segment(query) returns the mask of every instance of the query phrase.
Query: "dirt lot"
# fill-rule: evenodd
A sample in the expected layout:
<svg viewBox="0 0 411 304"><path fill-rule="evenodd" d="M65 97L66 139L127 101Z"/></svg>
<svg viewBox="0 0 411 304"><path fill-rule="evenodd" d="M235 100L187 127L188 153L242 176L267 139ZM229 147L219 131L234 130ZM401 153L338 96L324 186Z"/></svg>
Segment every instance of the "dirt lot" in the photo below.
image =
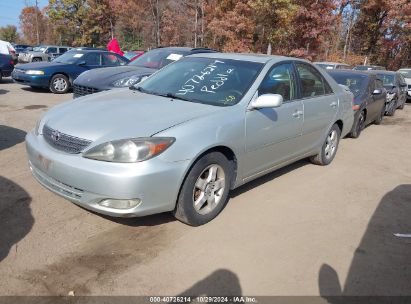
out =
<svg viewBox="0 0 411 304"><path fill-rule="evenodd" d="M269 295L411 295L411 239L396 238L392 233L411 233L411 105L385 121L381 126L370 125L358 140L343 139L333 164L327 167L321 167L302 161L253 182L235 191L225 209L217 219L202 227L192 228L174 220L170 215L165 214L136 219L114 219L91 213L53 194L38 184L30 175L24 145L24 135L31 130L42 113L55 104L71 99L71 94L61 96L34 90L9 82L0 84L0 295L66 295L72 290L77 295L214 295L218 294Z"/></svg>

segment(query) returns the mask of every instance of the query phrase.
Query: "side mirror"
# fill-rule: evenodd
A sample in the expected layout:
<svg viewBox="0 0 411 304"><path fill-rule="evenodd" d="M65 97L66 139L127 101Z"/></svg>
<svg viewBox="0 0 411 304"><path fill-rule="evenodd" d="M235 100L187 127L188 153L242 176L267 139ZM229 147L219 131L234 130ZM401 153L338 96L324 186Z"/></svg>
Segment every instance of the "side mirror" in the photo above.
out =
<svg viewBox="0 0 411 304"><path fill-rule="evenodd" d="M378 95L382 94L382 90L380 89L375 89L372 94L374 95Z"/></svg>
<svg viewBox="0 0 411 304"><path fill-rule="evenodd" d="M283 102L283 98L281 95L277 94L265 94L258 97L253 101L252 101L250 105L250 109L273 108L279 107L281 106Z"/></svg>
<svg viewBox="0 0 411 304"><path fill-rule="evenodd" d="M405 83L401 83L401 85L399 86L403 87L407 87L407 84Z"/></svg>
<svg viewBox="0 0 411 304"><path fill-rule="evenodd" d="M86 61L81 61L76 65L81 66L85 66L86 65Z"/></svg>

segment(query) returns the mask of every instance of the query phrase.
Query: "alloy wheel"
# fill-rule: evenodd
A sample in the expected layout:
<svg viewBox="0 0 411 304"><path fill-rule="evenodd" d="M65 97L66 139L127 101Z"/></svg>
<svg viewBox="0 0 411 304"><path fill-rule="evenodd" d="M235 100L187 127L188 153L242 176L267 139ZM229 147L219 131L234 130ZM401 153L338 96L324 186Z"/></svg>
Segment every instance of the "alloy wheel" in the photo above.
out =
<svg viewBox="0 0 411 304"><path fill-rule="evenodd" d="M205 168L198 178L195 184L193 192L193 206L197 213L204 215L209 213L213 211L221 201L225 188L225 173L222 167L218 165L214 164Z"/></svg>
<svg viewBox="0 0 411 304"><path fill-rule="evenodd" d="M332 158L336 151L338 143L338 135L336 130L332 130L327 137L326 141L325 150L324 149L325 154L325 158L330 159Z"/></svg>
<svg viewBox="0 0 411 304"><path fill-rule="evenodd" d="M67 83L65 79L61 78L56 78L55 80L54 78L53 85L54 89L59 92L63 92L65 91L67 87Z"/></svg>

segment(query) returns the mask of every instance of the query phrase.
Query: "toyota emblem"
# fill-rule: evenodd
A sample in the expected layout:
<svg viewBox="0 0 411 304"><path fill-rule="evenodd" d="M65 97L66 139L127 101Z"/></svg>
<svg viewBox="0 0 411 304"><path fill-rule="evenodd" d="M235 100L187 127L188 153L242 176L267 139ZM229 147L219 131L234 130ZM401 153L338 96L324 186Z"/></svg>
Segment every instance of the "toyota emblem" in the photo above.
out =
<svg viewBox="0 0 411 304"><path fill-rule="evenodd" d="M57 130L53 130L51 134L51 139L56 142L57 141L60 139L60 134Z"/></svg>

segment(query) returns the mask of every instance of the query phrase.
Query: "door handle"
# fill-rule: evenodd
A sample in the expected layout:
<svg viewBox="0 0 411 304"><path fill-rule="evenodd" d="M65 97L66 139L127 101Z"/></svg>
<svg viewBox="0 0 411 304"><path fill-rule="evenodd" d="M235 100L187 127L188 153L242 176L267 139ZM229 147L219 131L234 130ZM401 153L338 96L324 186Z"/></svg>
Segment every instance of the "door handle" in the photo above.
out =
<svg viewBox="0 0 411 304"><path fill-rule="evenodd" d="M303 111L296 110L292 115L293 117L298 118L303 115Z"/></svg>
<svg viewBox="0 0 411 304"><path fill-rule="evenodd" d="M334 108L337 107L338 103L337 105L337 102L333 102L329 105Z"/></svg>

